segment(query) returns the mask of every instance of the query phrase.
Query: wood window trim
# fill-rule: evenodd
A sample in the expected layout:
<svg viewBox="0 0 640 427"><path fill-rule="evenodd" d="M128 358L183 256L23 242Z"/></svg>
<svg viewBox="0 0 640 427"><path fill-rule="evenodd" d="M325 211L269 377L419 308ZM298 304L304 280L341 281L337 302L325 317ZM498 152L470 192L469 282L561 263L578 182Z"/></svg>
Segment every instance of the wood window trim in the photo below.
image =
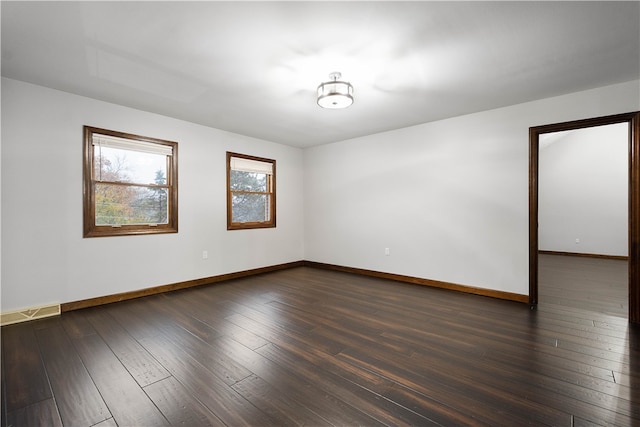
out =
<svg viewBox="0 0 640 427"><path fill-rule="evenodd" d="M249 155L232 152L226 152L226 184L227 206L227 230L242 230L251 229L272 228L276 227L276 160ZM270 212L270 220L263 222L233 222L232 213L232 201L231 180L231 160L233 157L272 164L272 173L267 177L268 181L267 186L271 191L264 193L270 195L270 202L269 206Z"/></svg>
<svg viewBox="0 0 640 427"><path fill-rule="evenodd" d="M83 237L100 237L134 235L178 233L178 146L177 142L148 137L89 126L83 126ZM168 224L143 224L112 226L95 225L95 193L96 181L93 174L95 164L93 150L93 134L104 135L127 139L138 142L158 144L171 147L172 153L167 160L167 178L168 197L167 201L168 207ZM136 184L121 184L123 185L136 186Z"/></svg>

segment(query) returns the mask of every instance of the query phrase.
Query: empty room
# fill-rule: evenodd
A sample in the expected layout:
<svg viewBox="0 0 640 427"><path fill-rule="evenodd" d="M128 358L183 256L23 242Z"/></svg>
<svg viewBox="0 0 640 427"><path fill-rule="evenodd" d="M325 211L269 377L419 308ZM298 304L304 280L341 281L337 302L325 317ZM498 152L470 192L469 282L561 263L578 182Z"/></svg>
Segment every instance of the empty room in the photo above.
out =
<svg viewBox="0 0 640 427"><path fill-rule="evenodd" d="M640 426L640 2L288 1L105 2L1 1L1 80L0 212L1 426L299 426Z"/></svg>

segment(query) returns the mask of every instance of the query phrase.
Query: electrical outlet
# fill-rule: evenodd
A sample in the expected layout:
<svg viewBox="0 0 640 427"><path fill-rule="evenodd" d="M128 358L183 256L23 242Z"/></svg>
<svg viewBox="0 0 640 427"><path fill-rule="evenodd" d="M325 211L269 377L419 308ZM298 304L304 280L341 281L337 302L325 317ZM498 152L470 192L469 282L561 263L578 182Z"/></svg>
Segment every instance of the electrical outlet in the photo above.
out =
<svg viewBox="0 0 640 427"><path fill-rule="evenodd" d="M208 251L204 250L202 253L202 259L208 259Z"/></svg>
<svg viewBox="0 0 640 427"><path fill-rule="evenodd" d="M580 239L578 238L576 238L575 241L576 244L579 244L580 243Z"/></svg>
<svg viewBox="0 0 640 427"><path fill-rule="evenodd" d="M384 252L386 256L389 256L390 254L390 248L385 248Z"/></svg>

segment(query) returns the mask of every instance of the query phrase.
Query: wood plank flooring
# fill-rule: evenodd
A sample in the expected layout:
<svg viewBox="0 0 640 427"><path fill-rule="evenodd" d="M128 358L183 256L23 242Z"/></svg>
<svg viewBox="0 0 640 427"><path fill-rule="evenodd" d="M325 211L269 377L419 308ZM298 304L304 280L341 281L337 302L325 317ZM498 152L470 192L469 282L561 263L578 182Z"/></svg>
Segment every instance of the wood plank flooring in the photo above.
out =
<svg viewBox="0 0 640 427"><path fill-rule="evenodd" d="M628 318L629 305L628 300L628 261L589 257L569 256L546 254L539 254L539 303L578 308Z"/></svg>
<svg viewBox="0 0 640 427"><path fill-rule="evenodd" d="M630 326L624 317L578 305L543 302L534 311L524 304L333 271L302 267L66 313L59 317L2 327L2 426L333 426L640 426L640 329Z"/></svg>

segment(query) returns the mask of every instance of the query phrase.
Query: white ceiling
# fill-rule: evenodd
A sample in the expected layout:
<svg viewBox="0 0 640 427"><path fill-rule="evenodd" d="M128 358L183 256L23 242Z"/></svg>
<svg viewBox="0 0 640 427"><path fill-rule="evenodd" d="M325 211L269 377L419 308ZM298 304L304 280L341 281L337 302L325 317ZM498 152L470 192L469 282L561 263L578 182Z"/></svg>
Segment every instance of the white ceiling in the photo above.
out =
<svg viewBox="0 0 640 427"><path fill-rule="evenodd" d="M300 147L323 144L479 111L627 81L640 78L640 2L296 2L1 2L2 76L8 77L258 138ZM316 105L316 87L335 70L355 87L355 103L346 110L324 110Z"/></svg>

